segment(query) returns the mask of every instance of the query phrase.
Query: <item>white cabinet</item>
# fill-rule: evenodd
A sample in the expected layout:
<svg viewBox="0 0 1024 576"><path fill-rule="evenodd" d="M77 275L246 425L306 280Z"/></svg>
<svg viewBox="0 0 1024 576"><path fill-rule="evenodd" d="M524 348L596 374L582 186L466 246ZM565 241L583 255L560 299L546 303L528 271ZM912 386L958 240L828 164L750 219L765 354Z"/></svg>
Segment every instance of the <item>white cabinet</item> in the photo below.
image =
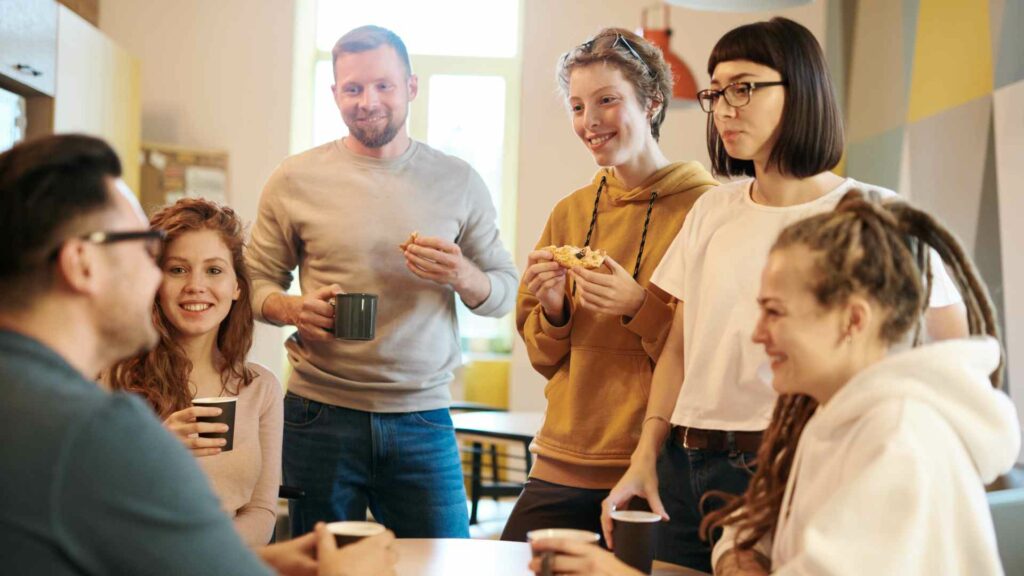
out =
<svg viewBox="0 0 1024 576"><path fill-rule="evenodd" d="M54 94L55 74L55 52L57 32L57 3L53 0L0 0L0 75L5 77L1 85L27 96Z"/></svg>
<svg viewBox="0 0 1024 576"><path fill-rule="evenodd" d="M141 102L139 78L140 68L137 61L100 31L68 8L61 5L58 9L59 32L57 46L56 96L54 106L54 133L76 132L85 133L103 138L113 146L122 161L125 181L135 192L139 190L140 149L141 143Z"/></svg>

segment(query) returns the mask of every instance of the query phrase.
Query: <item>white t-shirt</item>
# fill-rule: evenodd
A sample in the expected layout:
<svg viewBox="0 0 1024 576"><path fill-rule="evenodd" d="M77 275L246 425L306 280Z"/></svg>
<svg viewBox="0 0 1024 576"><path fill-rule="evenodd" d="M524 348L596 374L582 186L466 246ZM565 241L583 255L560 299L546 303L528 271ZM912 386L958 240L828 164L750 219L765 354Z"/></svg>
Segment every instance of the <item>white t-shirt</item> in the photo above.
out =
<svg viewBox="0 0 1024 576"><path fill-rule="evenodd" d="M874 190L885 196L895 196L895 192L847 178L840 186L814 201L792 206L776 207L756 204L750 197L751 179L736 181L711 189L698 199L652 277L652 282L684 303L684 382L672 416L673 424L713 430L760 431L768 426L776 397L763 347L752 342L750 338L760 312L756 300L760 284L760 276L769 251L781 231L790 224L807 217L833 209L850 189ZM932 308L961 302L960 294L933 251L932 258L934 279L930 301Z"/></svg>

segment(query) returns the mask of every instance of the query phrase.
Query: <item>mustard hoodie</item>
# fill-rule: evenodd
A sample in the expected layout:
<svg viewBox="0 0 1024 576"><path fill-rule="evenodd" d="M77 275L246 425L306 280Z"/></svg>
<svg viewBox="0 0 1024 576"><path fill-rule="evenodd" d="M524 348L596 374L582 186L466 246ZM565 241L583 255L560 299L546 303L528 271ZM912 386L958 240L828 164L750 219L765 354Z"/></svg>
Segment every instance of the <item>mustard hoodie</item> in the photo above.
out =
<svg viewBox="0 0 1024 576"><path fill-rule="evenodd" d="M645 219L650 207L650 217L637 280L648 292L639 312L631 318L601 314L576 308L570 282L566 282L569 321L563 326L552 326L536 299L521 282L517 302L517 325L535 369L549 379L544 391L547 402L546 418L530 450L538 455L530 476L549 482L579 488L611 489L625 471L639 438L654 366L668 333L675 305L671 298L648 280L681 227L691 206L701 194L717 183L699 162L673 163L651 175L641 186L627 190L607 167L598 171L591 184L562 199L553 210L536 247L567 244L583 246L590 228L598 189L602 189L590 242L592 248L606 250L623 268L632 273L639 252Z"/></svg>

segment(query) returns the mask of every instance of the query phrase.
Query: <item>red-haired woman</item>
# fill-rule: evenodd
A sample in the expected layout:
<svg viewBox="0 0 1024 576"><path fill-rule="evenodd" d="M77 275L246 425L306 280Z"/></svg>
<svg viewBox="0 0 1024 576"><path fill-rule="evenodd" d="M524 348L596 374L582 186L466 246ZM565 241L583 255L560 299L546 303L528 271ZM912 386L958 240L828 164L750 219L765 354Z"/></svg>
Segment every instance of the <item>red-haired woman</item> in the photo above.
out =
<svg viewBox="0 0 1024 576"><path fill-rule="evenodd" d="M185 198L155 214L150 225L167 233L167 244L159 263L165 275L155 302L152 317L160 335L160 342L150 351L115 365L108 377L112 388L137 392L147 399L164 423L197 457L244 542L252 546L267 544L276 521L277 493L280 481L283 404L281 387L276 377L264 367L245 361L253 340L253 315L249 304L250 280L243 259L243 225L231 208L198 198ZM225 424L197 423L195 417L217 415L220 408L192 407L192 399L202 397L237 397L233 450L222 453L223 439L199 438L196 433L224 431Z"/></svg>

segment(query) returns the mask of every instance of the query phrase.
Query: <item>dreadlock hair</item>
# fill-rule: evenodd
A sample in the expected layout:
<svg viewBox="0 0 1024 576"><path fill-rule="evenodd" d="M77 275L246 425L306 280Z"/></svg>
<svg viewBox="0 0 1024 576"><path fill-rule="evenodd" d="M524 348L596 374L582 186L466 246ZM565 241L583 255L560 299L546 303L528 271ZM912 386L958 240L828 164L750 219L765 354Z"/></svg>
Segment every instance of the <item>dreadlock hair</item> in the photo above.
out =
<svg viewBox="0 0 1024 576"><path fill-rule="evenodd" d="M814 255L814 277L807 280L819 305L830 308L844 304L853 293L863 294L879 304L885 315L878 335L888 344L899 342L914 328L914 346L920 344L920 324L927 307L931 288L930 249L935 250L949 269L966 304L970 334L985 334L999 339L993 304L987 290L973 264L954 235L930 215L901 201L880 201L877 195L854 190L847 193L834 211L817 215L792 224L783 230L772 248L772 252L796 245L807 247ZM704 517L700 526L701 537L708 541L714 531L728 525L736 525L736 547L740 550L751 549L760 538L775 528L798 442L805 426L817 408L817 402L805 394L787 394L779 396L757 456L758 467L744 494L738 496L716 491L707 493L700 504L712 499L725 503ZM1003 361L991 377L993 387L1000 388Z"/></svg>
<svg viewBox="0 0 1024 576"><path fill-rule="evenodd" d="M168 246L184 234L206 230L216 231L229 250L240 293L218 330L216 344L223 360L220 370L223 389L234 396L240 388L251 383L256 374L245 366L245 360L253 342L254 320L250 303L251 281L243 257L244 235L241 221L232 208L201 198L184 198L158 212L151 218L151 228L165 231ZM109 379L113 389L130 391L142 395L162 419L191 405L192 395L187 382L193 366L184 349L175 339L173 327L157 299L153 304L152 319L161 340L153 349L118 363L110 371ZM158 264L163 269L167 253L165 249Z"/></svg>

